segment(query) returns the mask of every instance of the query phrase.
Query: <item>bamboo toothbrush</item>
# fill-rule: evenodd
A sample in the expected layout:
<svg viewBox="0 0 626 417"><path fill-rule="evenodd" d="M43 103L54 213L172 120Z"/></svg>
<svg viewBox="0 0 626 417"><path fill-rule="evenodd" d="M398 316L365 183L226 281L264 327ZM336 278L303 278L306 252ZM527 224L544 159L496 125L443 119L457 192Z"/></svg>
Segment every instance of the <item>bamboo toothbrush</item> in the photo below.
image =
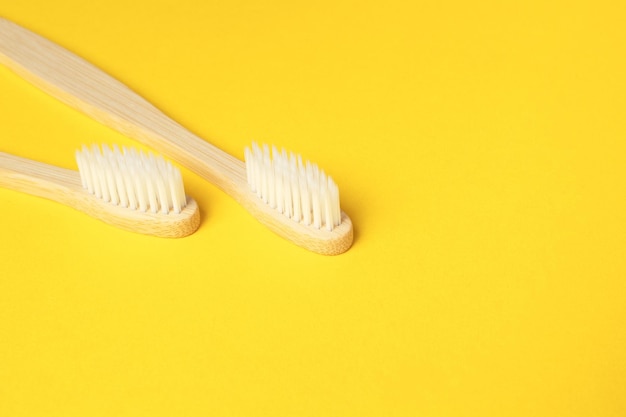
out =
<svg viewBox="0 0 626 417"><path fill-rule="evenodd" d="M36 86L72 107L169 157L193 171L223 190L237 201L262 223L279 235L311 251L329 255L341 254L350 248L353 238L352 220L339 208L338 190L334 182L315 165L301 160L299 156L276 150L271 152L268 146L253 146L245 151L246 163L224 152L190 132L117 80L65 49L5 19L0 18L0 62Z"/></svg>
<svg viewBox="0 0 626 417"><path fill-rule="evenodd" d="M48 199L70 206L104 222L129 231L161 237L184 237L194 232L199 226L199 210L196 202L185 195L180 171L162 158L132 150L122 152L116 146L112 150L104 145L101 152L96 145L90 149L85 147L75 153L79 172L0 152L0 186Z"/></svg>

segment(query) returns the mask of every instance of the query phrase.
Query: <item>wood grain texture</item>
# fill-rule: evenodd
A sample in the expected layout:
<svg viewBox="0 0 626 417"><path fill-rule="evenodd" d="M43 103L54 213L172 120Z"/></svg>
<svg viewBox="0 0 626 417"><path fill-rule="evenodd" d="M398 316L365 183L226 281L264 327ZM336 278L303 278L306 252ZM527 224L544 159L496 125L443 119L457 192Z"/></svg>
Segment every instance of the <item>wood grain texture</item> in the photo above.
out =
<svg viewBox="0 0 626 417"><path fill-rule="evenodd" d="M179 213L162 214L158 213L143 212L111 204L94 196L82 187L79 172L58 167L0 152L0 186L55 201L74 208L102 221L125 230L153 236L176 238L187 236L196 231L200 223L200 217L197 203L192 199L188 197L186 207Z"/></svg>
<svg viewBox="0 0 626 417"><path fill-rule="evenodd" d="M195 135L167 116L150 103L120 82L86 61L56 44L0 17L0 62L28 81L57 99L131 138L139 141L195 172L230 195L262 223L274 232L298 245L315 252L328 255L339 254L349 249L353 240L353 229L351 219L342 212L342 223L332 231L320 230L295 222L272 209L249 190L246 180L245 165L242 161L226 153Z"/></svg>

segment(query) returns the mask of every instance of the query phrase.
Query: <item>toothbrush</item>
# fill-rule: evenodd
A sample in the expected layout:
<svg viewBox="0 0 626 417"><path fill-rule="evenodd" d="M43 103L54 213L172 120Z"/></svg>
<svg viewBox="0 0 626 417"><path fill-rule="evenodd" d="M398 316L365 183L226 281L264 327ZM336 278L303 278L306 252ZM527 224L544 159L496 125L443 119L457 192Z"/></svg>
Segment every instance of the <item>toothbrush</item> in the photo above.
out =
<svg viewBox="0 0 626 417"><path fill-rule="evenodd" d="M152 148L193 171L227 193L272 231L295 244L317 253L328 255L340 254L349 249L353 240L353 225L347 214L340 210L338 190L335 183L314 164L302 161L301 157L264 146L253 145L245 150L246 163L226 153L187 130L123 84L86 61L56 44L0 17L0 62L31 83L63 102L102 123Z"/></svg>
<svg viewBox="0 0 626 417"><path fill-rule="evenodd" d="M102 221L125 230L154 236L175 238L190 235L198 228L200 220L198 206L194 199L185 196L180 171L162 158L150 154L138 153L132 149L121 151L116 146L112 150L104 145L102 151L95 144L91 149L84 147L75 153L79 172L0 152L0 186L14 190L49 199L74 208Z"/></svg>

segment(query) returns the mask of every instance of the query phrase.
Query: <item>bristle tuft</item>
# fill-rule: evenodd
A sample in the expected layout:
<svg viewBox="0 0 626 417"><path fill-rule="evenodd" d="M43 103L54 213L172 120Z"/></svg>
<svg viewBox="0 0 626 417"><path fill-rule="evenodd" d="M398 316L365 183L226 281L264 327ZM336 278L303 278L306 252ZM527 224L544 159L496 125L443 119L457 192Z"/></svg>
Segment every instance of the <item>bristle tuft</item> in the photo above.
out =
<svg viewBox="0 0 626 417"><path fill-rule="evenodd" d="M324 228L330 232L341 223L341 213L339 199L339 190L334 180L316 165L308 161L303 162L301 156L282 150L266 145L260 146L253 142L251 147L246 147L244 153L248 183L251 191L264 201L268 205L287 217L318 229Z"/></svg>
<svg viewBox="0 0 626 417"><path fill-rule="evenodd" d="M90 193L106 202L135 210L147 212L167 214L171 212L180 213L187 203L180 171L162 157L150 153L138 152L132 148L124 148L120 149L114 144L111 150L107 145L102 145L102 151L96 144L89 148L83 145L81 149L76 151L76 159L81 179L82 186Z"/></svg>

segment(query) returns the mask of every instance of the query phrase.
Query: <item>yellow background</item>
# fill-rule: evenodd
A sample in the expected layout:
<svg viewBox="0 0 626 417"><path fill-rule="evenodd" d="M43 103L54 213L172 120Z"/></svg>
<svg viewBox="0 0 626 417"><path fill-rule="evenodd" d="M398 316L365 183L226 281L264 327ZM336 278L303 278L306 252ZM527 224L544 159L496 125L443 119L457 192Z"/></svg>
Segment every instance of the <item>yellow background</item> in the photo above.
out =
<svg viewBox="0 0 626 417"><path fill-rule="evenodd" d="M0 14L67 47L120 79L198 135L240 158L251 139L293 149L324 167L340 185L343 207L356 225L353 249L335 258L306 252L267 231L226 195L185 169L186 190L202 205L202 225L195 235L179 240L156 239L121 231L58 204L0 189L0 416L626 416L626 117L626 11L621 1L322 1L165 1L3 0ZM73 150L84 143L137 144L71 110L0 67L0 150L73 169Z"/></svg>

